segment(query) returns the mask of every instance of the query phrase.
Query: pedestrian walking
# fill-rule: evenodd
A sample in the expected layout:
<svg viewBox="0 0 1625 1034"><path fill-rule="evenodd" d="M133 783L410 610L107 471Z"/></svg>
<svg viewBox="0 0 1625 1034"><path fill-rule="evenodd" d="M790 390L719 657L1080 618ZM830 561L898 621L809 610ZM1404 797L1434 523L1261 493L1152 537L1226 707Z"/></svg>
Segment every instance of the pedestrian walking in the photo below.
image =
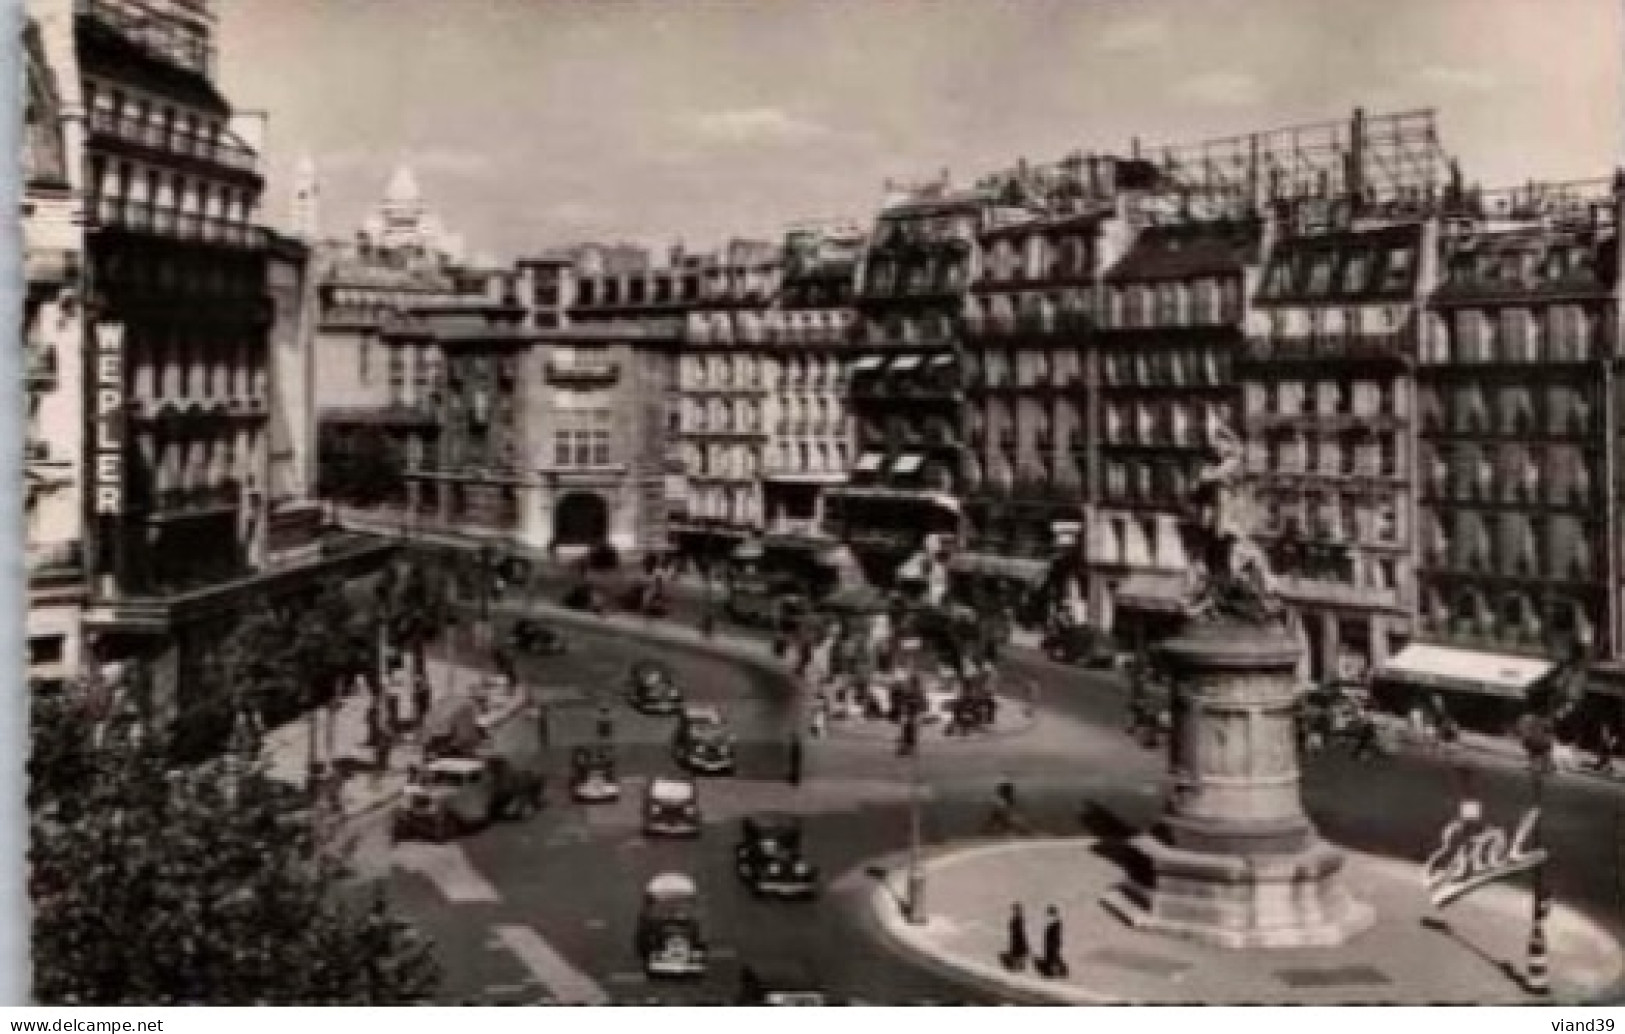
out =
<svg viewBox="0 0 1625 1034"><path fill-rule="evenodd" d="M911 757L916 754L918 747L919 722L917 713L911 710L902 720L897 753L899 757Z"/></svg>
<svg viewBox="0 0 1625 1034"><path fill-rule="evenodd" d="M793 787L797 787L802 783L803 769L803 747L800 737L796 736L791 739L788 748L786 781Z"/></svg>
<svg viewBox="0 0 1625 1034"><path fill-rule="evenodd" d="M1592 770L1607 775L1612 775L1614 768L1614 758L1618 755L1619 745L1618 733L1612 723L1605 723L1600 730Z"/></svg>
<svg viewBox="0 0 1625 1034"><path fill-rule="evenodd" d="M1006 951L1001 960L1006 969L1017 972L1024 971L1030 958L1030 943L1028 937L1025 917L1021 905L1017 903L1011 905L1011 911L1007 926L1008 934Z"/></svg>
<svg viewBox="0 0 1625 1034"><path fill-rule="evenodd" d="M387 728L379 729L379 735L374 746L375 750L375 770L378 775L382 775L388 772L393 745L393 736Z"/></svg>
<svg viewBox="0 0 1625 1034"><path fill-rule="evenodd" d="M1063 952L1063 941L1064 933L1062 921L1058 909L1052 905L1046 909L1046 920L1042 938L1042 954L1035 968L1041 976L1054 979L1067 976L1069 971Z"/></svg>
<svg viewBox="0 0 1625 1034"><path fill-rule="evenodd" d="M828 696L821 690L815 697L813 705L810 723L810 734L815 738L822 738L827 735L830 705Z"/></svg>

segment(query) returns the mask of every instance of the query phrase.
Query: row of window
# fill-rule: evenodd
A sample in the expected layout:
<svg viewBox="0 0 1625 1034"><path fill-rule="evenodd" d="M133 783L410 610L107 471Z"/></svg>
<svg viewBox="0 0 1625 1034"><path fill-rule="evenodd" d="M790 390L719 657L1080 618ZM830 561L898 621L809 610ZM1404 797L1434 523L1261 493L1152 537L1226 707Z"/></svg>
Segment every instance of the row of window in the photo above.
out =
<svg viewBox="0 0 1625 1034"><path fill-rule="evenodd" d="M1403 379L1392 380L1322 381L1305 382L1293 381L1247 382L1243 388L1244 410L1250 416L1286 415L1345 416L1372 418L1381 416L1402 417L1408 413L1409 387Z"/></svg>
<svg viewBox="0 0 1625 1034"><path fill-rule="evenodd" d="M1396 437L1389 435L1352 442L1310 437L1295 431L1287 431L1262 440L1248 441L1246 448L1247 469L1251 473L1261 474L1312 475L1339 477L1397 478L1405 475L1405 467Z"/></svg>
<svg viewBox="0 0 1625 1034"><path fill-rule="evenodd" d="M1431 587L1424 590L1422 617L1424 629L1431 634L1442 636L1456 635L1544 646L1552 636L1566 640L1578 631L1595 629L1597 621L1583 602L1560 598L1538 599L1523 593L1514 592L1493 596L1471 587L1447 591L1441 588Z"/></svg>
<svg viewBox="0 0 1625 1034"><path fill-rule="evenodd" d="M760 360L750 356L691 355L683 358L679 383L687 390L706 388L759 388L772 389L796 386L816 387L821 386L838 387L843 379L844 364L838 360L810 358L782 361Z"/></svg>
<svg viewBox="0 0 1625 1034"><path fill-rule="evenodd" d="M1515 385L1490 388L1475 383L1449 388L1425 388L1421 396L1422 431L1430 435L1456 433L1476 435L1501 434L1521 437L1541 432L1554 435L1586 436L1592 431L1594 408L1584 389L1563 385L1549 385L1545 390Z"/></svg>
<svg viewBox="0 0 1625 1034"><path fill-rule="evenodd" d="M1430 513L1423 517L1423 547L1428 566L1488 575L1585 581L1600 574L1595 553L1581 520L1563 517L1540 522L1524 514L1504 513L1492 517L1470 511L1457 511L1447 516Z"/></svg>
<svg viewBox="0 0 1625 1034"><path fill-rule="evenodd" d="M89 154L86 159L86 181L89 187L91 209L98 209L103 200L113 203L122 202L150 206L153 211L176 212L228 223L247 223L257 201L256 193L231 183L222 183L128 160L111 160L102 154Z"/></svg>
<svg viewBox="0 0 1625 1034"><path fill-rule="evenodd" d="M1552 305L1544 309L1508 308L1492 311L1460 308L1448 320L1441 314L1430 314L1420 349L1422 362L1431 364L1500 362L1507 363L1576 362L1592 360L1610 339L1600 313L1575 305Z"/></svg>
<svg viewBox="0 0 1625 1034"><path fill-rule="evenodd" d="M1112 352L1103 356L1101 371L1105 385L1112 387L1216 387L1230 384L1232 375L1230 357L1227 351L1216 349L1158 349L1150 351Z"/></svg>
<svg viewBox="0 0 1625 1034"><path fill-rule="evenodd" d="M211 342L171 339L150 341L131 351L126 372L134 395L151 399L189 400L244 399L265 401L268 385L263 349L252 342Z"/></svg>
<svg viewBox="0 0 1625 1034"><path fill-rule="evenodd" d="M1295 249L1278 254L1270 265L1265 284L1265 295L1269 297L1292 296L1324 297L1341 295L1356 296L1375 292L1396 293L1409 290L1415 282L1417 250L1408 245L1379 248L1321 249Z"/></svg>

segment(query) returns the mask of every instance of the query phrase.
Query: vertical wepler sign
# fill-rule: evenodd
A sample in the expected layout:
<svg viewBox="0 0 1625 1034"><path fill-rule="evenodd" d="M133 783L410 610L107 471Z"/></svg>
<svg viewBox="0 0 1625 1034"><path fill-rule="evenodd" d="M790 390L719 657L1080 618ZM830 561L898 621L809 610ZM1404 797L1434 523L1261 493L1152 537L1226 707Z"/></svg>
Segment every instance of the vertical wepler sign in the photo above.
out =
<svg viewBox="0 0 1625 1034"><path fill-rule="evenodd" d="M125 435L124 328L121 323L99 323L96 328L95 401L93 488L94 512L98 518L117 517L123 510L123 470Z"/></svg>

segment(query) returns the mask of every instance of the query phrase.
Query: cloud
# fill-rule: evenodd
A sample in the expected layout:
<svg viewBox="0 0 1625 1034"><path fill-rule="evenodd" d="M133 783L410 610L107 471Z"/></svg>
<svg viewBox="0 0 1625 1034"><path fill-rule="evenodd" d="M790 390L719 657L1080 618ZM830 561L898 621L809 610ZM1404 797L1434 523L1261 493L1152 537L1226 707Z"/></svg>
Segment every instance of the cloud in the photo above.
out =
<svg viewBox="0 0 1625 1034"><path fill-rule="evenodd" d="M691 114L685 120L685 128L699 137L714 142L732 144L755 144L805 141L830 135L832 130L816 122L798 117L779 108L765 107L736 108Z"/></svg>
<svg viewBox="0 0 1625 1034"><path fill-rule="evenodd" d="M471 149L434 148L427 150L409 152L403 160L417 172L461 178L482 178L495 172L495 163L489 154Z"/></svg>
<svg viewBox="0 0 1625 1034"><path fill-rule="evenodd" d="M1480 69L1446 65L1430 65L1420 69L1417 74L1417 78L1427 85L1453 91L1465 93L1481 93L1490 90L1496 83L1496 78L1490 73Z"/></svg>
<svg viewBox="0 0 1625 1034"><path fill-rule="evenodd" d="M542 212L548 220L561 223L580 225L593 223L603 218L605 214L601 208L586 202L575 200L566 200L547 206Z"/></svg>
<svg viewBox="0 0 1625 1034"><path fill-rule="evenodd" d="M1214 71L1189 78L1178 84L1173 91L1177 98L1206 107L1247 107L1259 103L1263 97L1263 87L1259 80L1249 73L1234 71Z"/></svg>
<svg viewBox="0 0 1625 1034"><path fill-rule="evenodd" d="M1117 21L1107 26L1097 37L1096 46L1101 52L1117 54L1129 54L1142 53L1159 48L1168 41L1169 33L1167 22L1159 18L1144 17Z"/></svg>

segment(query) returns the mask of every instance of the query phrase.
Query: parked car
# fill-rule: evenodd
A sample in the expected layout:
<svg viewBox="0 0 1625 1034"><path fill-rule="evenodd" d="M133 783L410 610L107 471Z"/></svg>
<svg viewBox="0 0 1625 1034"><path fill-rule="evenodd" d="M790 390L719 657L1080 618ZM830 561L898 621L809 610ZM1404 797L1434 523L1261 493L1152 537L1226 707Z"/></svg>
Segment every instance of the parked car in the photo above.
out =
<svg viewBox="0 0 1625 1034"><path fill-rule="evenodd" d="M714 707L689 705L683 708L673 740L673 755L678 764L689 771L705 775L734 774L736 763L736 751L732 735L720 710Z"/></svg>
<svg viewBox="0 0 1625 1034"><path fill-rule="evenodd" d="M420 835L440 842L505 818L522 819L540 810L543 801L544 783L538 756L523 758L510 755L490 755L478 757L449 756L434 759L406 789L395 814L394 831L398 839Z"/></svg>
<svg viewBox="0 0 1625 1034"><path fill-rule="evenodd" d="M510 645L517 650L534 655L543 656L556 656L567 652L567 643L564 637L558 630L532 619L521 618L511 626L508 637Z"/></svg>
<svg viewBox="0 0 1625 1034"><path fill-rule="evenodd" d="M702 821L698 803L696 786L691 778L656 777L649 782L644 803L643 831L647 836L694 837L701 833Z"/></svg>
<svg viewBox="0 0 1625 1034"><path fill-rule="evenodd" d="M575 585L568 590L562 600L563 607L573 610L602 614L605 609L601 591L589 583L583 582Z"/></svg>
<svg viewBox="0 0 1625 1034"><path fill-rule="evenodd" d="M672 669L660 662L646 659L634 663L629 673L628 700L634 709L644 714L665 715L678 713L683 705L683 694L676 684Z"/></svg>
<svg viewBox="0 0 1625 1034"><path fill-rule="evenodd" d="M742 881L757 895L795 899L809 899L817 895L818 869L804 858L802 850L802 826L797 818L781 815L762 815L745 818L742 823L740 839L736 847L736 871Z"/></svg>
<svg viewBox="0 0 1625 1034"><path fill-rule="evenodd" d="M616 764L612 749L606 746L578 747L573 754L570 787L572 799L583 804L608 803L618 801L621 795L621 788L616 772Z"/></svg>
<svg viewBox="0 0 1625 1034"><path fill-rule="evenodd" d="M659 582L650 580L635 582L626 588L622 595L621 602L622 608L633 613L651 617L665 617L670 612L664 588Z"/></svg>
<svg viewBox="0 0 1625 1034"><path fill-rule="evenodd" d="M664 872L654 877L646 886L635 935L635 951L643 963L645 971L650 977L699 977L706 972L708 953L702 928L697 887L690 877L682 873Z"/></svg>
<svg viewBox="0 0 1625 1034"><path fill-rule="evenodd" d="M1117 652L1111 636L1087 625L1056 625L1047 630L1041 642L1042 649L1049 658L1059 663L1078 664L1094 667L1111 667L1115 665Z"/></svg>

